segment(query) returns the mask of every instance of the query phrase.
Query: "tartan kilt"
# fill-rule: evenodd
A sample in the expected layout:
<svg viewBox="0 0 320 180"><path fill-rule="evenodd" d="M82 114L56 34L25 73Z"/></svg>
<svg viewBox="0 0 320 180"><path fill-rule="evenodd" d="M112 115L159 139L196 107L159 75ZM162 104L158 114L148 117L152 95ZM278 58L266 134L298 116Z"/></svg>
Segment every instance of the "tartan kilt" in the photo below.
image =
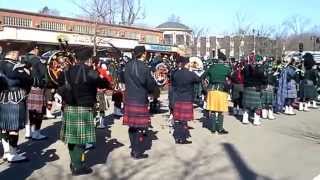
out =
<svg viewBox="0 0 320 180"><path fill-rule="evenodd" d="M206 109L210 111L219 112L228 112L228 93L222 91L216 90L210 90L209 92L208 90L207 101L207 107Z"/></svg>
<svg viewBox="0 0 320 180"><path fill-rule="evenodd" d="M32 87L27 99L27 110L37 111L36 112L38 113L42 113L45 101L43 100L45 99L44 94L44 90L39 88Z"/></svg>
<svg viewBox="0 0 320 180"><path fill-rule="evenodd" d="M88 107L87 107L66 106L64 109L62 126L61 133L61 140L69 144L78 144L95 143L96 141L95 123L94 121L93 112L92 108Z"/></svg>
<svg viewBox="0 0 320 180"><path fill-rule="evenodd" d="M107 103L105 97L105 93L103 92L98 92L97 95L97 106L96 110L102 112L107 110Z"/></svg>
<svg viewBox="0 0 320 180"><path fill-rule="evenodd" d="M232 101L239 100L237 99L241 98L241 94L243 93L244 89L244 88L243 84L233 84L232 88L232 92L231 97L232 97Z"/></svg>
<svg viewBox="0 0 320 180"><path fill-rule="evenodd" d="M26 110L26 106L25 101L21 101L23 102L16 103L12 103L0 104L0 129L11 131L16 131L24 128L25 126L27 113Z"/></svg>
<svg viewBox="0 0 320 180"><path fill-rule="evenodd" d="M255 89L257 88L248 87L244 89L243 100L242 99L243 107L246 109L253 110L258 109L262 107L261 96L261 92L257 90Z"/></svg>
<svg viewBox="0 0 320 180"><path fill-rule="evenodd" d="M132 127L140 127L144 128L149 126L151 122L150 116L148 108L149 107L145 104L138 103L128 100L124 102L124 109L123 124Z"/></svg>
<svg viewBox="0 0 320 180"><path fill-rule="evenodd" d="M192 121L194 118L193 107L193 103L191 102L177 101L174 103L173 112L173 119L176 121Z"/></svg>
<svg viewBox="0 0 320 180"><path fill-rule="evenodd" d="M317 98L318 94L316 87L312 84L302 84L301 82L300 89L300 93L299 93L301 98L305 98L314 100L315 99Z"/></svg>
<svg viewBox="0 0 320 180"><path fill-rule="evenodd" d="M273 89L265 89L261 91L261 104L264 106L268 106L273 105L275 99L274 94L274 93Z"/></svg>

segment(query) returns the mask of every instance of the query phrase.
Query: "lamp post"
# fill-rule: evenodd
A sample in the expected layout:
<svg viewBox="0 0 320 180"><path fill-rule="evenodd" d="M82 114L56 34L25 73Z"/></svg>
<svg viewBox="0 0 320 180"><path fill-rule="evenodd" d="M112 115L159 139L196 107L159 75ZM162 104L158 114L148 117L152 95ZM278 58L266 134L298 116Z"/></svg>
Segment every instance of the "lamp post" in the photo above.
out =
<svg viewBox="0 0 320 180"><path fill-rule="evenodd" d="M256 40L255 33L255 29L251 30L253 31L253 44L254 48L253 51L255 55L256 53Z"/></svg>

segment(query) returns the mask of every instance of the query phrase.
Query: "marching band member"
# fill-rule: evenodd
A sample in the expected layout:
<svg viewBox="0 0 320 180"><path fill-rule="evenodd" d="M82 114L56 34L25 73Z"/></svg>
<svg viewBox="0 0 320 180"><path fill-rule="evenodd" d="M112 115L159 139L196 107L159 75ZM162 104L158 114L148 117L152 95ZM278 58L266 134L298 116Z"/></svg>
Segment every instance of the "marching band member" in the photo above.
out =
<svg viewBox="0 0 320 180"><path fill-rule="evenodd" d="M232 89L232 96L231 96L233 104L233 115L236 116L240 116L243 114L243 110L242 101L244 87L243 85L244 81L243 66L242 62L237 62L239 63L235 64L233 71L231 75Z"/></svg>
<svg viewBox="0 0 320 180"><path fill-rule="evenodd" d="M59 90L65 104L63 115L64 116L62 124L61 135L61 139L68 144L68 147L71 160L70 167L73 176L92 173L92 169L85 166L85 155L84 153L86 144L92 144L96 142L95 123L93 113L93 108L96 102L97 88L108 88L109 83L92 68L92 49L86 49L81 51L76 54L76 58L79 63L64 71L64 74L60 76L59 81L60 86Z"/></svg>
<svg viewBox="0 0 320 180"><path fill-rule="evenodd" d="M99 122L98 128L105 128L104 121L103 121L107 114L106 113L107 109L110 108L109 102L108 101L106 97L106 89L98 89L97 96L97 113L96 111L97 115L96 118ZM100 75L101 76L109 83L113 81L109 71L108 70L107 66L105 63L101 63L97 69Z"/></svg>
<svg viewBox="0 0 320 180"><path fill-rule="evenodd" d="M2 143L4 151L3 159L11 163L18 162L26 160L26 157L22 155L17 153L18 140L19 134L19 130L25 128L26 114L26 102L27 94L30 90L32 84L32 80L29 69L27 69L26 65L19 62L19 51L17 48L9 46L5 55L4 59L0 61L0 77L1 84L0 91L0 131Z"/></svg>
<svg viewBox="0 0 320 180"><path fill-rule="evenodd" d="M189 144L193 142L187 140L190 135L187 122L193 120L193 113L194 91L194 87L195 83L199 83L201 78L193 72L189 70L189 67L185 67L186 64L188 64L188 59L181 56L177 63L179 67L173 74L172 81L172 93L174 101L173 102L173 114L174 126L173 124L174 130L173 135L175 139L176 144Z"/></svg>
<svg viewBox="0 0 320 180"><path fill-rule="evenodd" d="M316 86L318 83L318 78L319 80L317 69L314 68L315 64L315 62L312 54L308 53L306 53L303 58L304 58L304 64L305 72L300 84L300 95L301 101L299 105L299 110L309 111L309 107L316 108L317 108L316 100L317 96L317 91ZM312 106L311 104L312 101Z"/></svg>
<svg viewBox="0 0 320 180"><path fill-rule="evenodd" d="M207 105L206 110L210 111L209 112L209 119L213 121L212 122L211 132L214 133L219 132L217 133L221 135L229 133L225 130L223 126L223 114L224 112L228 112L228 91L226 88L226 81L231 72L231 67L225 64L219 60L219 62L210 66L208 70L204 73L203 78L208 78L209 83L208 87L207 98Z"/></svg>
<svg viewBox="0 0 320 180"><path fill-rule="evenodd" d="M280 74L280 76L278 80L277 95L277 108L279 112L282 112L284 106L284 114L289 115L295 115L294 109L293 106L294 102L297 97L297 84L296 82L298 78L296 70L298 70L294 67L295 61L296 60L292 58L288 64L283 69Z"/></svg>
<svg viewBox="0 0 320 180"><path fill-rule="evenodd" d="M253 112L254 116L253 124L257 126L261 125L260 116L259 110L260 111L262 106L261 97L261 91L262 79L266 77L264 77L264 73L261 67L261 63L258 64L255 55L253 54L254 55L249 58L249 62L246 66L245 64L244 73L244 85L243 102L244 112L242 122L244 124L248 124L250 115Z"/></svg>
<svg viewBox="0 0 320 180"><path fill-rule="evenodd" d="M131 156L135 159L141 159L149 157L147 154L144 154L145 149L143 147L145 140L145 132L151 123L150 116L148 109L148 94L152 93L156 87L156 83L152 76L150 71L148 67L144 62L146 59L146 51L144 46L136 46L133 51L134 58L126 64L124 72L125 93L124 94L124 111L123 124L129 126L128 132L131 145Z"/></svg>
<svg viewBox="0 0 320 180"><path fill-rule="evenodd" d="M270 58L264 60L262 67L265 74L266 78L264 78L263 83L261 94L262 102L262 110L261 115L263 119L275 120L274 113L273 109L274 101L274 88L276 79L275 78L273 71L272 59Z"/></svg>
<svg viewBox="0 0 320 180"><path fill-rule="evenodd" d="M47 84L46 79L46 73L47 73L45 64L41 62L39 55L38 57L39 51L38 46L34 46L33 50L28 53L25 58L25 63L29 64L32 68L31 75L32 75L33 83L32 87L27 99L27 118L29 123L26 124L26 131L25 138L31 138L34 140L43 140L47 138L47 137L41 134L40 131L41 126L44 116L43 112L45 107L45 98L44 96L45 90L44 90Z"/></svg>

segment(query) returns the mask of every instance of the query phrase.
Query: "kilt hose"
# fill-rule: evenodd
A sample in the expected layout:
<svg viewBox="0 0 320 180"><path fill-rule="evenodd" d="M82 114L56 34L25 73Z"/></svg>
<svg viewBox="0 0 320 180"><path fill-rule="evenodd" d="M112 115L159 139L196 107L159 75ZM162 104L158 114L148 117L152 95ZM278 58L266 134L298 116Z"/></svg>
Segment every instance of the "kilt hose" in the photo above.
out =
<svg viewBox="0 0 320 180"><path fill-rule="evenodd" d="M210 90L209 92L208 90L207 101L207 109L208 111L219 112L228 112L228 94L225 92L217 90Z"/></svg>
<svg viewBox="0 0 320 180"><path fill-rule="evenodd" d="M102 112L106 111L108 107L105 97L105 93L103 92L98 92L97 95L97 111Z"/></svg>
<svg viewBox="0 0 320 180"><path fill-rule="evenodd" d="M5 104L0 103L0 129L10 131L17 131L24 128L25 127L27 111L26 113L26 102L24 101L22 101L18 103L11 103L9 102Z"/></svg>
<svg viewBox="0 0 320 180"><path fill-rule="evenodd" d="M265 89L261 91L261 103L263 107L270 107L270 106L272 107L274 103L275 99L274 94L275 96L274 91L274 89L272 88L268 89Z"/></svg>
<svg viewBox="0 0 320 180"><path fill-rule="evenodd" d="M177 101L174 103L173 112L173 119L176 121L180 121L184 122L191 121L194 119L193 108L193 104L192 102L184 101Z"/></svg>
<svg viewBox="0 0 320 180"><path fill-rule="evenodd" d="M69 144L78 144L78 145L90 143L94 143L96 142L95 121L94 123L93 109L89 107L66 106L64 109L62 126L61 131L61 140Z"/></svg>
<svg viewBox="0 0 320 180"><path fill-rule="evenodd" d="M244 89L243 100L243 107L246 109L250 110L254 110L262 108L261 96L261 92L260 91L253 87L247 87Z"/></svg>
<svg viewBox="0 0 320 180"><path fill-rule="evenodd" d="M37 113L41 113L43 112L43 108L45 103L44 90L39 88L32 87L27 99L27 110L32 111L36 111Z"/></svg>
<svg viewBox="0 0 320 180"><path fill-rule="evenodd" d="M133 101L127 100L124 103L124 109L123 124L132 127L140 128L144 128L148 127L151 123L150 114L149 115L148 105L146 104L138 103Z"/></svg>

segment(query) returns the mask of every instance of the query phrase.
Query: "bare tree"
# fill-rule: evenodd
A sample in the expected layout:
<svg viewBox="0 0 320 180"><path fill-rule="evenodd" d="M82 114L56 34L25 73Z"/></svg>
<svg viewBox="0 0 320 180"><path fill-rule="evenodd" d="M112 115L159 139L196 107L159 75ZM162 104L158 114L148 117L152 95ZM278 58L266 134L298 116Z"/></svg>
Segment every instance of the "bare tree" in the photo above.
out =
<svg viewBox="0 0 320 180"><path fill-rule="evenodd" d="M202 36L206 36L208 33L209 29L206 27L193 26L192 29L192 36L194 40L194 43L197 43Z"/></svg>
<svg viewBox="0 0 320 180"><path fill-rule="evenodd" d="M249 17L245 14L241 12L237 12L235 15L235 19L233 25L234 23L235 30L234 34L237 35L243 36L245 35L249 35L251 32L252 24L249 20Z"/></svg>
<svg viewBox="0 0 320 180"><path fill-rule="evenodd" d="M120 24L127 25L132 25L138 20L146 19L145 18L145 11L141 3L141 0L119 0L121 16Z"/></svg>
<svg viewBox="0 0 320 180"><path fill-rule="evenodd" d="M116 15L117 4L117 0L93 0L79 1L73 0L74 3L82 12L79 17L89 20L93 21L97 21L99 23L108 23L112 24L116 23L115 19Z"/></svg>
<svg viewBox="0 0 320 180"><path fill-rule="evenodd" d="M289 33L297 36L303 33L307 30L311 23L310 19L307 18L302 16L296 15L294 15L285 20L283 24L287 29Z"/></svg>
<svg viewBox="0 0 320 180"><path fill-rule="evenodd" d="M250 35L252 31L252 24L249 20L249 16L241 12L236 12L234 20L233 25L235 28L233 33L235 37L234 39L238 42L236 43L235 44L235 49L237 46L238 50L237 48L239 58L241 58L241 56L245 55L245 53L250 51L250 49L248 45L246 45L245 39L249 39L245 37L249 35Z"/></svg>

